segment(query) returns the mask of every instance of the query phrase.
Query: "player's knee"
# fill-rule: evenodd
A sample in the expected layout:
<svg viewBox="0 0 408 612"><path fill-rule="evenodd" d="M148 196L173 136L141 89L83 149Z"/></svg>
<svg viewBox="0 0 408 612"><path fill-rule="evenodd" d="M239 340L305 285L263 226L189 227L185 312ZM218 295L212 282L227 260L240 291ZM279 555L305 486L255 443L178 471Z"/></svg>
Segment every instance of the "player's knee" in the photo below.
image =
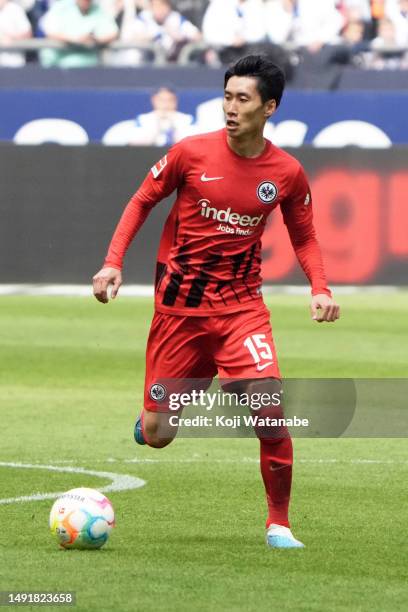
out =
<svg viewBox="0 0 408 612"><path fill-rule="evenodd" d="M163 448L167 446L172 442L174 438L168 439L156 437L154 435L148 438L145 438L146 442L146 443L149 447L159 449Z"/></svg>
<svg viewBox="0 0 408 612"><path fill-rule="evenodd" d="M290 438L289 432L285 424L285 419L282 392L282 384L281 380L274 378L268 378L266 379L257 379L245 381L243 388L243 392L249 397L249 403L252 415L257 417L257 423L254 428L256 434L259 439L273 442L273 440L280 440L284 438Z"/></svg>
<svg viewBox="0 0 408 612"><path fill-rule="evenodd" d="M159 449L163 448L169 445L173 440L175 436L166 435L157 428L155 427L144 428L144 438L148 446Z"/></svg>
<svg viewBox="0 0 408 612"><path fill-rule="evenodd" d="M163 448L171 443L175 437L177 432L177 427L172 426L169 417L169 415L161 413L156 413L145 411L143 421L143 435L147 445L153 448Z"/></svg>

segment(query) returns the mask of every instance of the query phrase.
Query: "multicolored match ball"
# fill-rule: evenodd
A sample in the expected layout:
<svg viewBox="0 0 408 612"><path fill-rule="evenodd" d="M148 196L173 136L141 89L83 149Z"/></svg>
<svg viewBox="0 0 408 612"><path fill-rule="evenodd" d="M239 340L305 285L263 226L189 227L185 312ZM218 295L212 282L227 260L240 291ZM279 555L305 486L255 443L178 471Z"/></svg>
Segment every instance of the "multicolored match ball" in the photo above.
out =
<svg viewBox="0 0 408 612"><path fill-rule="evenodd" d="M60 496L53 505L50 514L49 522L51 531L55 536L60 546L65 549L97 549L102 547L108 539L110 533L115 524L114 510L109 499L97 490L90 488L81 487L70 490Z"/></svg>

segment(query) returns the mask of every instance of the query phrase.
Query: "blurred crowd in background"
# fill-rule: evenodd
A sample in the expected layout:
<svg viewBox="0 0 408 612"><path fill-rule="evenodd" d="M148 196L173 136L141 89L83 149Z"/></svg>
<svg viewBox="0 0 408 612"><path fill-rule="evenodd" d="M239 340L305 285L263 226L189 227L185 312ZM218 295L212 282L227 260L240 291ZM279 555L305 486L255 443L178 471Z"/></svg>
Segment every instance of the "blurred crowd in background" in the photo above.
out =
<svg viewBox="0 0 408 612"><path fill-rule="evenodd" d="M99 65L122 66L136 66L155 61L199 64L217 67L228 63L249 52L266 52L287 69L290 77L290 68L302 61L351 65L369 69L408 68L408 0L40 0L0 0L0 66L17 67L30 62L38 62L45 67L90 67ZM34 40L39 44L28 44Z"/></svg>

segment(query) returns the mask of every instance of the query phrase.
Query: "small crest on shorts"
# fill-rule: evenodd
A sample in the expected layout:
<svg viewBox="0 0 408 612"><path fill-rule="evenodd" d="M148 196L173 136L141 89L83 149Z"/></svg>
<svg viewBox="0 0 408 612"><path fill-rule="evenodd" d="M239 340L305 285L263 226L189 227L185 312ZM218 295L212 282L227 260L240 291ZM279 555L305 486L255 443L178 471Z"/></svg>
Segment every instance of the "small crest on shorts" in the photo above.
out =
<svg viewBox="0 0 408 612"><path fill-rule="evenodd" d="M310 193L307 193L304 203L305 206L309 205L311 201L311 198Z"/></svg>
<svg viewBox="0 0 408 612"><path fill-rule="evenodd" d="M278 189L276 185L272 182L268 181L263 181L257 188L257 196L262 202L266 204L270 204L275 201L278 195Z"/></svg>
<svg viewBox="0 0 408 612"><path fill-rule="evenodd" d="M165 386L159 383L154 383L156 384L151 385L149 392L150 397L153 401L157 402L161 402L162 401L166 398L167 394L167 390Z"/></svg>

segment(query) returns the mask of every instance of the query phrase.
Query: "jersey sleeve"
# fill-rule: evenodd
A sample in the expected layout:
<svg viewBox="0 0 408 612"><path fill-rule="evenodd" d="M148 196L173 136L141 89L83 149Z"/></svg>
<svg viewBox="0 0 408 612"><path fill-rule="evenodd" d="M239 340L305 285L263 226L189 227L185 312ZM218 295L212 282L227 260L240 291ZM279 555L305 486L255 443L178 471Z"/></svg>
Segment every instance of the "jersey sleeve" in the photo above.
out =
<svg viewBox="0 0 408 612"><path fill-rule="evenodd" d="M152 167L140 187L127 204L114 233L104 263L104 267L113 267L122 270L124 257L130 244L148 216L154 206L172 193L175 189L180 187L184 179L183 151L180 145L174 145L165 156Z"/></svg>
<svg viewBox="0 0 408 612"><path fill-rule="evenodd" d="M291 242L299 262L310 283L313 295L324 293L331 297L331 292L327 284L322 257L313 222L313 210L311 190L305 173L301 165L292 183L292 189L281 205L284 222L287 228Z"/></svg>

